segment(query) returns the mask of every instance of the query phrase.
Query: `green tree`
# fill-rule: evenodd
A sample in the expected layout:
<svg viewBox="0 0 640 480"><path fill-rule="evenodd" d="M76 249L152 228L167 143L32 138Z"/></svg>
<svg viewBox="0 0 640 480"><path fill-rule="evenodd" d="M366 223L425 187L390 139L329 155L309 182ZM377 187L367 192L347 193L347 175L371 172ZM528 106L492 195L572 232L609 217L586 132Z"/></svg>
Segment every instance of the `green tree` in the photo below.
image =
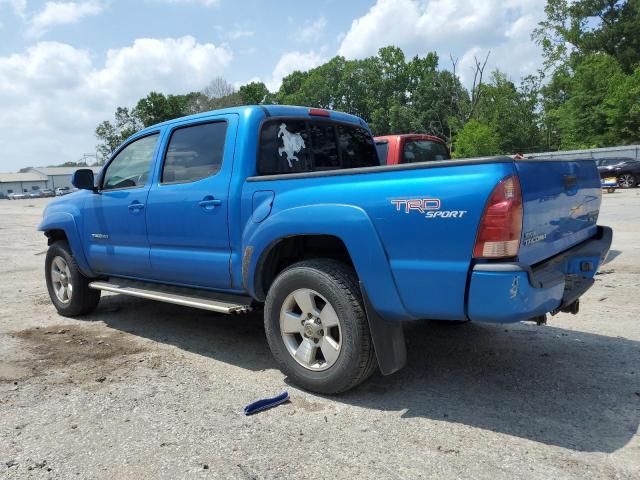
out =
<svg viewBox="0 0 640 480"><path fill-rule="evenodd" d="M262 104L269 99L270 94L267 88L263 82L251 82L251 83L241 86L238 93L242 104L249 105Z"/></svg>
<svg viewBox="0 0 640 480"><path fill-rule="evenodd" d="M142 123L146 127L169 120L183 116L190 113L196 113L189 111L189 107L193 105L194 101L199 98L201 94L197 92L193 92L185 95L166 95L156 92L150 92L147 96L139 100L134 110L134 114Z"/></svg>
<svg viewBox="0 0 640 480"><path fill-rule="evenodd" d="M122 142L142 128L142 124L136 115L126 107L118 107L115 113L113 122L108 121L104 121L97 126L95 134L99 141L97 149L101 157L100 163L104 162L118 147Z"/></svg>
<svg viewBox="0 0 640 480"><path fill-rule="evenodd" d="M616 133L617 139L617 143L628 144L640 143L640 66L630 75L626 76L624 80L612 88L605 101L605 105L608 123L611 129Z"/></svg>
<svg viewBox="0 0 640 480"><path fill-rule="evenodd" d="M472 119L459 131L455 138L453 154L454 158L463 158L489 156L498 154L500 150L498 134L489 125L481 123L478 120Z"/></svg>
<svg viewBox="0 0 640 480"><path fill-rule="evenodd" d="M569 62L576 63L580 57L595 53L605 53L616 59L626 73L631 73L640 63L640 0L548 0L545 9L546 17L533 32L533 38L542 46L548 67Z"/></svg>
<svg viewBox="0 0 640 480"><path fill-rule="evenodd" d="M492 73L490 82L482 86L483 91L482 98L478 106L477 117L480 121L490 126L498 134L500 151L504 153L526 152L536 148L540 141L540 133L538 125L537 99L538 85L534 78L525 79L519 89L508 79L506 75L497 69Z"/></svg>
<svg viewBox="0 0 640 480"><path fill-rule="evenodd" d="M561 148L566 149L586 148L607 146L616 144L620 138L617 133L611 126L610 119L612 115L606 101L617 87L625 81L625 76L618 62L607 54L591 54L578 65L567 87L568 99L551 113L555 119L561 138Z"/></svg>

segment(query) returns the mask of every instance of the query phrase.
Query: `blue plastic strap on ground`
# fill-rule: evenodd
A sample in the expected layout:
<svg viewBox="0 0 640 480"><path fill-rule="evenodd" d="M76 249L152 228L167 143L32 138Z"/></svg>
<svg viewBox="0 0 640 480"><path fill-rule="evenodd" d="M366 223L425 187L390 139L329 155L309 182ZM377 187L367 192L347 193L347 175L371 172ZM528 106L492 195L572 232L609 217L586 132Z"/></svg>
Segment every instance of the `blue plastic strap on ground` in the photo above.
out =
<svg viewBox="0 0 640 480"><path fill-rule="evenodd" d="M289 396L287 391L285 391L279 395L275 397L263 399L258 400L244 407L244 412L247 416L276 406L284 403L289 400Z"/></svg>

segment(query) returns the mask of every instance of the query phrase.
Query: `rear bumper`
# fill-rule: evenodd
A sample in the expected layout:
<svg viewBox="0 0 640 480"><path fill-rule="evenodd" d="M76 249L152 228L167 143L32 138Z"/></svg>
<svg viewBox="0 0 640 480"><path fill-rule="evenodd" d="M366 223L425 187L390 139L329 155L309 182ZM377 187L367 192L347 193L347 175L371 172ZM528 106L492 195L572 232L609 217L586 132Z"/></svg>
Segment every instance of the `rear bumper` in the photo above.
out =
<svg viewBox="0 0 640 480"><path fill-rule="evenodd" d="M576 246L532 268L518 263L483 263L475 265L471 275L467 307L468 318L473 321L501 323L517 322L558 310L569 305L579 298L594 282L593 277L606 257L612 241L612 230L608 227L599 226L596 235Z"/></svg>

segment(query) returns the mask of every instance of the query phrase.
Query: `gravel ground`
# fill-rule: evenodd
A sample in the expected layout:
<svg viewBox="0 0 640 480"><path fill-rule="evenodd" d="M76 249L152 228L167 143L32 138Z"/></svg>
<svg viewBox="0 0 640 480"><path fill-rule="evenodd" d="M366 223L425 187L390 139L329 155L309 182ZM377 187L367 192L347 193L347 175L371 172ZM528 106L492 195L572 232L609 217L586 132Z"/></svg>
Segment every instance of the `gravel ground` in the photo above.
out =
<svg viewBox="0 0 640 480"><path fill-rule="evenodd" d="M176 306L113 295L104 296L96 313L78 321L58 316L49 301L43 276L45 238L35 229L47 200L0 201L0 478L109 478L113 479L178 478L486 478L492 480L518 478L640 478L640 319L640 189L604 195L601 222L614 227L615 237L610 259L583 300L580 314L554 316L548 326L471 324L449 326L427 321L407 324L408 367L391 377L376 376L355 390L334 398L307 394L290 385L276 367L267 346L260 316L227 317ZM276 394L288 388L292 402L251 417L242 416L242 406L255 399Z"/></svg>

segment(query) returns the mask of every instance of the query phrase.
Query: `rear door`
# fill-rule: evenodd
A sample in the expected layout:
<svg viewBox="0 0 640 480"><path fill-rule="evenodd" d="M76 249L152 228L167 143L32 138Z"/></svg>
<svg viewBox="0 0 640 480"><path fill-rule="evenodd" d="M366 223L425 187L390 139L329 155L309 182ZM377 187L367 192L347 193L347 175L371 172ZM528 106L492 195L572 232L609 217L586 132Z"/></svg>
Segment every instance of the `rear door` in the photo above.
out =
<svg viewBox="0 0 640 480"><path fill-rule="evenodd" d="M150 191L147 213L148 232L150 247L151 277L158 281L206 288L227 289L231 287L229 230L227 220L229 197L229 186L232 168L237 122L237 115L217 116L215 121L175 126L168 134L157 178Z"/></svg>
<svg viewBox="0 0 640 480"><path fill-rule="evenodd" d="M557 254L587 239L595 234L601 199L601 186L597 168L594 160L559 161L555 160L536 159L516 161L515 165L518 173L523 197L523 224L522 243L519 256L520 260L527 264L532 265Z"/></svg>

